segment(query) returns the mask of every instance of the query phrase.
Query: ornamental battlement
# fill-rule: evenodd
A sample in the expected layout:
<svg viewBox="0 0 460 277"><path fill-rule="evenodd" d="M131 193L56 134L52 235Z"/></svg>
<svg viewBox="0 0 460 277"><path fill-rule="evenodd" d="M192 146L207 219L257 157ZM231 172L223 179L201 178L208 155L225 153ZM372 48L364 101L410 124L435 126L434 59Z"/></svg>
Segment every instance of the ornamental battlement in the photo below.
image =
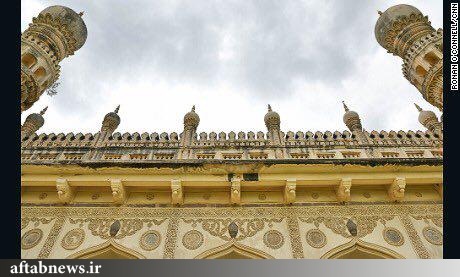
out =
<svg viewBox="0 0 460 277"><path fill-rule="evenodd" d="M289 160L337 160L396 159L429 159L442 160L443 136L441 126L432 112L423 111L417 106L421 115L421 122L428 121L432 130L420 131L365 131L361 126L359 115L345 107L344 123L352 130L329 132L280 131L280 116L270 108L265 118L268 131L251 132L196 132L200 119L193 109L184 118L184 130L179 133L127 133L113 132L119 124L118 107L115 112L108 113L104 118L100 132L84 134L80 133L27 135L33 128L32 120L29 120L29 128L24 131L22 141L22 157L23 163L66 161L70 163L89 162L119 162L132 163L141 162L199 160L214 161ZM42 113L30 117L43 125Z"/></svg>

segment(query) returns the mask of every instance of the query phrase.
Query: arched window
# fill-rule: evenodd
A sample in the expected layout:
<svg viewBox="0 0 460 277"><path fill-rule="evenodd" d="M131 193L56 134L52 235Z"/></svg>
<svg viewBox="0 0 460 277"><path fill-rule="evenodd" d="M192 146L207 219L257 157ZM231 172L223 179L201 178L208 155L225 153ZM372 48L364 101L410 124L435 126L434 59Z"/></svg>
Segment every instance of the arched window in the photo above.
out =
<svg viewBox="0 0 460 277"><path fill-rule="evenodd" d="M435 65L440 59L432 52L430 52L426 54L424 58L431 66Z"/></svg>
<svg viewBox="0 0 460 277"><path fill-rule="evenodd" d="M419 65L419 66L416 67L416 74L421 77L424 77L427 73L427 72L423 67Z"/></svg>
<svg viewBox="0 0 460 277"><path fill-rule="evenodd" d="M30 68L37 63L37 60L35 56L29 53L25 53L21 58L21 63L27 67Z"/></svg>
<svg viewBox="0 0 460 277"><path fill-rule="evenodd" d="M46 71L43 67L39 67L34 73L34 77L39 80L43 79L46 75Z"/></svg>

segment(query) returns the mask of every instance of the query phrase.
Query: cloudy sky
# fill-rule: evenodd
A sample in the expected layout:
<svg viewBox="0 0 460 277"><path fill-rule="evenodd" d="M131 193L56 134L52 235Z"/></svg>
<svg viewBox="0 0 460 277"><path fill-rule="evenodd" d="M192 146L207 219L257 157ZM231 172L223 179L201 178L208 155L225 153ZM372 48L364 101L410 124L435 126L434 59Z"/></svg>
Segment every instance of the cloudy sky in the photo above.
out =
<svg viewBox="0 0 460 277"><path fill-rule="evenodd" d="M326 131L345 130L341 100L345 100L349 107L360 114L365 130L418 130L423 128L418 122L414 101L425 109L438 110L423 100L420 93L403 76L401 70L402 60L387 53L375 40L374 27L378 17L377 10L384 10L393 5L403 3L414 5L429 17L435 28L442 28L442 2L430 0L397 0L381 1L361 0L233 1L127 0L67 1L22 0L21 31L25 30L34 16L49 5L64 5L78 12L84 11L84 20L88 29L88 37L84 46L72 56L62 61L59 93L52 97L44 94L34 106L22 114L22 122L28 114L49 106L42 132L97 132L105 114L121 103L119 132L181 132L183 116L194 104L201 119L199 131L254 131L265 130L263 119L269 102L281 117L281 126L284 131Z"/></svg>

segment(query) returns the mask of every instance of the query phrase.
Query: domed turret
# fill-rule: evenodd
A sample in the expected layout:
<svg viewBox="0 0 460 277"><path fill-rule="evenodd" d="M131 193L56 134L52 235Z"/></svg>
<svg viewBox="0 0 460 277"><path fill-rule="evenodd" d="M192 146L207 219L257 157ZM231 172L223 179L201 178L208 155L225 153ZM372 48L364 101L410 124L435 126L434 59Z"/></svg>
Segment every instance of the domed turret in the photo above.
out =
<svg viewBox="0 0 460 277"><path fill-rule="evenodd" d="M120 106L119 104L115 110L114 112L111 112L105 115L105 116L102 123L101 132L105 132L111 134L114 132L119 125L121 120L118 114L118 113Z"/></svg>
<svg viewBox="0 0 460 277"><path fill-rule="evenodd" d="M83 46L87 38L87 29L82 17L82 13L78 14L70 8L62 6L51 6L40 12L37 17L32 18L32 22L26 30L21 34L21 111L27 110L39 99L41 95L57 81L59 77L61 68L59 63L65 58L71 55Z"/></svg>
<svg viewBox="0 0 460 277"><path fill-rule="evenodd" d="M265 124L268 130L274 129L279 130L280 128L280 117L278 113L273 111L270 105L268 105L268 111L264 118Z"/></svg>
<svg viewBox="0 0 460 277"><path fill-rule="evenodd" d="M429 32L434 31L427 18L416 8L412 6L404 4L389 7L385 12L379 12L380 16L376 23L374 33L375 31L375 36L379 44L390 52L400 55L404 54L395 47L398 41L409 38L406 36L411 33L411 28L415 27L419 28L424 27ZM410 26L412 25L421 25L419 26Z"/></svg>
<svg viewBox="0 0 460 277"><path fill-rule="evenodd" d="M442 111L443 107L443 80L442 76L443 66L443 48L442 50L443 33L442 29L436 30L432 27L428 17L423 15L421 11L414 7L409 5L401 4L389 8L384 12L379 12L379 17L375 26L375 37L379 44L389 52L402 58L403 60L403 66L402 70L405 78L419 90L426 101L437 107Z"/></svg>
<svg viewBox="0 0 460 277"><path fill-rule="evenodd" d="M419 105L415 104L414 104L419 112L419 116L418 119L421 124L429 130L433 132L437 132L442 130L442 125L439 121L435 113L431 111L427 111L422 109Z"/></svg>
<svg viewBox="0 0 460 277"><path fill-rule="evenodd" d="M84 44L87 38L87 29L85 24L82 18L83 13L77 13L73 10L67 7L63 6L55 5L46 8L39 13L39 17L44 17L45 19L48 15L52 18L58 22L61 28L62 32L64 32L65 38L69 44L69 48L73 51L80 49Z"/></svg>
<svg viewBox="0 0 460 277"><path fill-rule="evenodd" d="M184 117L184 128L186 129L190 128L194 130L196 130L199 124L200 120L199 116L198 115L195 111L195 106L193 106L190 112L187 113Z"/></svg>
<svg viewBox="0 0 460 277"><path fill-rule="evenodd" d="M360 118L357 112L353 111L350 111L348 107L346 105L344 101L342 101L345 112L344 116L343 117L343 121L350 131L362 131L362 126Z"/></svg>
<svg viewBox="0 0 460 277"><path fill-rule="evenodd" d="M48 107L45 107L39 114L35 113L28 115L24 123L21 127L21 137L25 137L31 135L40 129L44 124L44 120L43 116L45 113Z"/></svg>

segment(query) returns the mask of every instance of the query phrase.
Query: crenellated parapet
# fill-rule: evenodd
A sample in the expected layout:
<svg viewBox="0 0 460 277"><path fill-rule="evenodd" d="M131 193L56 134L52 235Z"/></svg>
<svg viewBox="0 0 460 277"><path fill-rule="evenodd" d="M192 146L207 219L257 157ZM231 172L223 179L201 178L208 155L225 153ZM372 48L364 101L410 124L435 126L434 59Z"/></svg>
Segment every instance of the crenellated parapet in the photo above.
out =
<svg viewBox="0 0 460 277"><path fill-rule="evenodd" d="M123 134L115 133L101 141L94 140L100 133L92 134L34 134L29 137L24 137L22 144L22 155L23 163L34 162L64 162L68 163L95 162L140 163L150 162L173 163L182 161L217 162L251 161L276 160L280 161L311 160L329 160L354 161L374 159L388 160L411 159L442 159L442 133L427 131L388 131L363 131L364 142L356 139L353 134L348 131L340 132L298 132L284 133L282 138L284 146L272 147L266 135L261 132L259 137L253 132L246 133L240 132L240 136L233 132L219 136L214 131L207 135L201 133L199 138L194 138L190 145L183 145L176 133L155 133L151 134L127 133ZM281 157L277 156L277 150L285 154ZM187 151L187 156L181 155L183 151Z"/></svg>

